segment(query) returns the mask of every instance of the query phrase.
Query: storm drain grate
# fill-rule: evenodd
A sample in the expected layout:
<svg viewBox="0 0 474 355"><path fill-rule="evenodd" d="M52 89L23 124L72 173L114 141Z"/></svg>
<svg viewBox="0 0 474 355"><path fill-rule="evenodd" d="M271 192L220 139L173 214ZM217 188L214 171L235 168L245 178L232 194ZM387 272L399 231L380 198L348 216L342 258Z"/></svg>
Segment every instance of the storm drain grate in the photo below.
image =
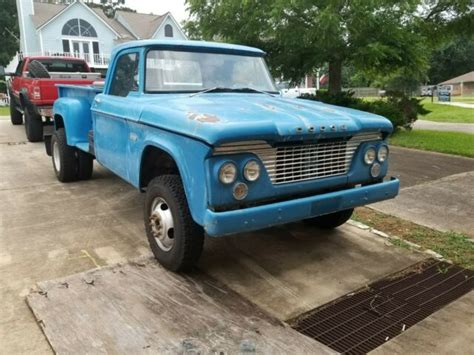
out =
<svg viewBox="0 0 474 355"><path fill-rule="evenodd" d="M290 322L294 329L324 344L341 353L350 354L366 353L376 348L446 305L472 290L474 286L474 271L465 269L448 263L432 259L428 259L398 273L375 282L363 289L344 296L337 300L307 313Z"/></svg>

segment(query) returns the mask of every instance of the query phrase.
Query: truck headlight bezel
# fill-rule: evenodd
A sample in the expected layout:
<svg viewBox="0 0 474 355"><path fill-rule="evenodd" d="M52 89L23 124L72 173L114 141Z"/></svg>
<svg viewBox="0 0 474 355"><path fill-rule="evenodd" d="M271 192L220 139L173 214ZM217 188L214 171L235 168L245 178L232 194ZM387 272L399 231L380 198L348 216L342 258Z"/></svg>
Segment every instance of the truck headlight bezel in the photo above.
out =
<svg viewBox="0 0 474 355"><path fill-rule="evenodd" d="M237 177L237 167L235 163L229 161L224 163L220 166L220 167L218 171L218 178L221 183L227 185L233 184L236 181Z"/></svg>
<svg viewBox="0 0 474 355"><path fill-rule="evenodd" d="M387 146L385 145L383 145L379 147L377 154L377 160L381 163L385 162L388 157L389 153L389 150Z"/></svg>
<svg viewBox="0 0 474 355"><path fill-rule="evenodd" d="M370 146L372 147L367 148L364 154L364 162L368 165L370 165L374 163L377 157L377 152L375 148L375 147Z"/></svg>
<svg viewBox="0 0 474 355"><path fill-rule="evenodd" d="M243 174L246 180L250 182L253 182L259 179L261 174L261 168L259 163L254 159L248 161L245 165L243 170Z"/></svg>

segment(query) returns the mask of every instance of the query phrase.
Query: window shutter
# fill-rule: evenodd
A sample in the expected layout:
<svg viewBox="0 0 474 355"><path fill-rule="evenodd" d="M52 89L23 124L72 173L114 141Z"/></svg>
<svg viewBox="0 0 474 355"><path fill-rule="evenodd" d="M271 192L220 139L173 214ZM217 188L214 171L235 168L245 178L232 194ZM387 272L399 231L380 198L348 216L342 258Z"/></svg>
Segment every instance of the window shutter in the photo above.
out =
<svg viewBox="0 0 474 355"><path fill-rule="evenodd" d="M63 50L64 53L70 53L70 51L69 40L62 40Z"/></svg>

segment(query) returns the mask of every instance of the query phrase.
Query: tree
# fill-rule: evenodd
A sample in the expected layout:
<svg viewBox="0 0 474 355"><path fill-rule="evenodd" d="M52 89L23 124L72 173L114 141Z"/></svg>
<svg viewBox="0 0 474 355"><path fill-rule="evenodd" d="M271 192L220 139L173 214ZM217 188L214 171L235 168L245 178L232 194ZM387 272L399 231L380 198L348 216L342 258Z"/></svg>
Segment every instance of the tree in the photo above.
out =
<svg viewBox="0 0 474 355"><path fill-rule="evenodd" d="M15 1L11 0L0 0L0 36L1 40L0 53L0 66L7 66L19 49L19 35L16 5Z"/></svg>
<svg viewBox="0 0 474 355"><path fill-rule="evenodd" d="M430 64L430 68L428 72L429 83L436 84L457 76L461 75L474 70L474 38L471 36L459 36L459 37L447 43L440 48L434 51L431 57Z"/></svg>
<svg viewBox="0 0 474 355"><path fill-rule="evenodd" d="M334 93L340 92L342 84L342 70L344 65L351 65L357 70L363 71L372 76L396 72L402 69L408 76L421 77L426 73L430 52L429 31L440 31L453 23L453 14L466 13L469 9L469 0L406 0L400 1L386 0L226 0L187 0L192 20L184 26L191 36L247 44L262 48L267 51L271 70L275 76L282 76L288 80L296 81L326 63L329 63L329 90Z"/></svg>
<svg viewBox="0 0 474 355"><path fill-rule="evenodd" d="M125 4L125 0L100 0L104 14L110 18L114 18L116 10L120 8Z"/></svg>

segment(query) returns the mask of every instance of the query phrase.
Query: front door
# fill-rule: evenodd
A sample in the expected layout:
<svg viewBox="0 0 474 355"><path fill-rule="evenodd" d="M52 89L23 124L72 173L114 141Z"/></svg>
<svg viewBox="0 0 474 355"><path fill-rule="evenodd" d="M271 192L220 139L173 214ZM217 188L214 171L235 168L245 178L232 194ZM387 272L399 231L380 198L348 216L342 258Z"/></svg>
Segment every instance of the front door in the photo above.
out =
<svg viewBox="0 0 474 355"><path fill-rule="evenodd" d="M73 54L75 57L84 59L87 63L91 63L90 59L90 42L84 41L71 41L72 43L72 48Z"/></svg>
<svg viewBox="0 0 474 355"><path fill-rule="evenodd" d="M114 172L126 180L129 180L127 163L130 142L128 121L135 121L139 115L138 106L135 100L138 100L138 72L139 54L133 51L122 54L117 60L112 73L111 82L104 94L97 95L92 107L93 122L94 128L94 148L97 160L106 167Z"/></svg>

